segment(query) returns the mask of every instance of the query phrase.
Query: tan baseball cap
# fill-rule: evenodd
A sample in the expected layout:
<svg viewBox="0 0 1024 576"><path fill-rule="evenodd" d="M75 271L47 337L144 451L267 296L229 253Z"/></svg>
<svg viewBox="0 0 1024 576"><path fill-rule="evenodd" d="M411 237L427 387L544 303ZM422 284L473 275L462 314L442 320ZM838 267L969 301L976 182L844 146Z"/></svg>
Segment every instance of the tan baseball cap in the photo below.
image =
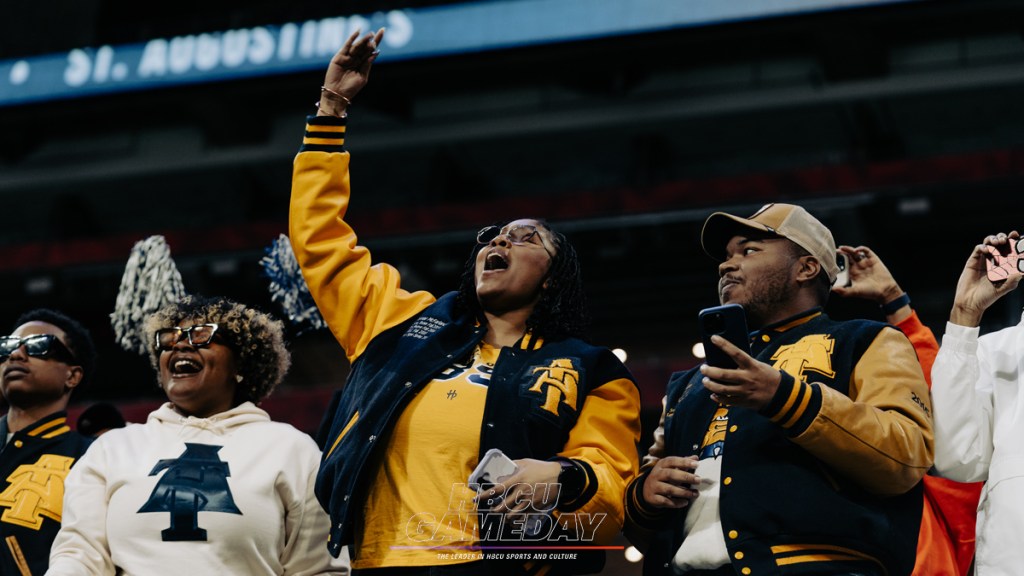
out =
<svg viewBox="0 0 1024 576"><path fill-rule="evenodd" d="M792 204L773 203L765 205L749 218L743 218L722 212L715 212L705 221L701 235L701 243L705 252L714 259L722 262L725 258L725 249L729 240L744 228L748 228L771 233L788 239L800 246L817 259L828 275L829 279L834 282L839 271L836 259L836 245L830 230L803 208Z"/></svg>

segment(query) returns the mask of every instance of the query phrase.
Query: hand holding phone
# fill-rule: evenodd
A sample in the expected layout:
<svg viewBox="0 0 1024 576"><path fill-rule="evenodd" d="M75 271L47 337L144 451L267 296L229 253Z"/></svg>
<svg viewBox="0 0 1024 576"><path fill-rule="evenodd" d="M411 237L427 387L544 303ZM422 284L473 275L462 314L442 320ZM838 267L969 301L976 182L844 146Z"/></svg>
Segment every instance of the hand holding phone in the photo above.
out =
<svg viewBox="0 0 1024 576"><path fill-rule="evenodd" d="M730 356L711 342L711 336L718 335L750 357L750 336L747 330L745 312L739 305L731 304L702 310L699 316L702 335L706 353L707 365L700 367L704 388L711 392L711 400L724 405L745 407L760 410L769 403L777 391L781 380L780 370L755 358L744 358L742 368ZM736 370L735 378L730 378L722 370Z"/></svg>
<svg viewBox="0 0 1024 576"><path fill-rule="evenodd" d="M504 454L500 449L492 448L487 451L484 456L469 477L468 482L470 488L476 490L479 494L494 487L500 480L516 473L519 469L518 465ZM545 519L543 515L529 514L525 518L524 531L527 536L533 537L540 533L545 525ZM505 494L491 498L490 503L499 502L504 498ZM482 499L481 504L486 505Z"/></svg>
<svg viewBox="0 0 1024 576"><path fill-rule="evenodd" d="M1015 239L1011 237L1007 245L1005 254L999 248L989 245L984 246L990 255L986 259L987 276L991 282L999 282L1007 279L1013 273L1024 273L1024 262L1020 259L1024 250L1024 239Z"/></svg>
<svg viewBox="0 0 1024 576"><path fill-rule="evenodd" d="M848 287L852 285L852 283L849 272L847 256L842 252L837 252L836 257L837 265L839 270L835 281L833 285L837 287Z"/></svg>
<svg viewBox="0 0 1024 576"><path fill-rule="evenodd" d="M711 342L711 336L719 335L749 355L749 335L744 308L739 305L733 303L701 310L698 316L698 320L707 363L711 366L728 369L738 368L736 362L717 346Z"/></svg>
<svg viewBox="0 0 1024 576"><path fill-rule="evenodd" d="M499 449L493 448L487 451L468 479L469 487L475 489L488 489L498 483L499 479L512 475L518 470L518 466Z"/></svg>

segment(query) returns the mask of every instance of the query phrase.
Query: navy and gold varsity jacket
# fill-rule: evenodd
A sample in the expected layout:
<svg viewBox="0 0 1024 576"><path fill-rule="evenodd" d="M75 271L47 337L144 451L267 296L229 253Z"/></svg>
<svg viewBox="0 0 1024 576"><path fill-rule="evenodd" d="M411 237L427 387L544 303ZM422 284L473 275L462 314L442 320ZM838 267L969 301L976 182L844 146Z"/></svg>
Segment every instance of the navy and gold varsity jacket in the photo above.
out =
<svg viewBox="0 0 1024 576"><path fill-rule="evenodd" d="M751 356L782 371L782 381L770 404L760 411L730 406L721 459L721 491L719 505L723 535L736 574L791 575L849 573L865 567L892 575L910 574L914 566L922 502L920 481L932 464L933 444L928 389L913 348L902 333L884 324L868 321L836 322L816 309L751 333ZM644 465L647 471L663 455L695 456L718 407L702 384L702 375L695 369L673 375L668 387L662 427ZM686 508L672 512L652 509L642 499L643 473L627 490L627 522L649 538L644 574L671 574L671 560L682 542Z"/></svg>
<svg viewBox="0 0 1024 576"><path fill-rule="evenodd" d="M71 467L87 449L92 440L70 429L66 423L66 412L59 412L41 419L25 429L16 432L0 452L0 534L4 544L0 549L0 574L16 576L41 576L47 570L51 545L60 527L63 505L64 481ZM0 421L0 439L6 439L8 432L6 415Z"/></svg>
<svg viewBox="0 0 1024 576"><path fill-rule="evenodd" d="M444 369L468 355L482 339L486 331L473 316L455 311L455 292L436 299L429 293L402 290L398 270L386 264L372 264L368 250L358 244L354 230L344 221L349 201L348 153L344 151L345 120L328 117L310 117L301 151L295 160L290 215L290 239L310 291L329 326L353 365L345 388L334 396L320 440L325 452L317 482L317 495L333 521L328 547L334 556L354 540L354 528L381 449L397 417L416 393ZM607 515L596 532L595 544L608 544L621 529L624 514L622 504L625 487L638 469L636 446L639 436L639 393L628 371L609 350L572 338L548 341L528 333L515 346L502 349L491 373L479 438L480 454L497 447L512 459L569 457L587 472L582 495L559 509L563 512ZM595 565L572 570L594 570Z"/></svg>

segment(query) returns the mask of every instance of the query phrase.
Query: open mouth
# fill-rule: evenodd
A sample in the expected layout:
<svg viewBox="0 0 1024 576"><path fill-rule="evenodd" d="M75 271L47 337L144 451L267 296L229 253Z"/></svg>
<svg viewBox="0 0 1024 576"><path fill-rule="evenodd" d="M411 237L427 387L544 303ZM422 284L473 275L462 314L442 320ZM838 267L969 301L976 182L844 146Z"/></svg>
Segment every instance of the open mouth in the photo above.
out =
<svg viewBox="0 0 1024 576"><path fill-rule="evenodd" d="M202 370L202 365L191 359L182 358L174 361L171 366L171 372L173 376L183 375L185 376L195 374Z"/></svg>
<svg viewBox="0 0 1024 576"><path fill-rule="evenodd" d="M484 271L504 270L509 267L508 262L504 256L497 252L492 252L487 255L485 260Z"/></svg>

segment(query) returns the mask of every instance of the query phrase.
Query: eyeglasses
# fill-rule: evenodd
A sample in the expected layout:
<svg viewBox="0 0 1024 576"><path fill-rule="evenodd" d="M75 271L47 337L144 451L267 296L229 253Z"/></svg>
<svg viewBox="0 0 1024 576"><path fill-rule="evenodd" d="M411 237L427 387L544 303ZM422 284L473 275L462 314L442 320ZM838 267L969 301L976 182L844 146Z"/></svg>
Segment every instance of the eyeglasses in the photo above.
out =
<svg viewBox="0 0 1024 576"><path fill-rule="evenodd" d="M218 328L218 324L206 324L194 325L187 328L178 327L166 328L157 330L155 334L155 344L158 350L163 351L169 351L179 342L184 338L187 338L189 344L196 348L200 348L208 346L213 340Z"/></svg>
<svg viewBox="0 0 1024 576"><path fill-rule="evenodd" d="M515 226L503 231L502 227L494 225L483 228L478 233L476 239L479 244L486 245L502 234L506 236L512 244L516 245L533 244L532 239L536 237L540 245L548 254L551 258L555 258L548 249L539 233L539 229L535 226L527 224L523 224Z"/></svg>
<svg viewBox="0 0 1024 576"><path fill-rule="evenodd" d="M0 362L4 362L19 348L24 346L26 354L31 357L50 358L71 364L77 361L74 355L56 335L50 334L40 334L28 336L23 338L11 335L0 338Z"/></svg>

